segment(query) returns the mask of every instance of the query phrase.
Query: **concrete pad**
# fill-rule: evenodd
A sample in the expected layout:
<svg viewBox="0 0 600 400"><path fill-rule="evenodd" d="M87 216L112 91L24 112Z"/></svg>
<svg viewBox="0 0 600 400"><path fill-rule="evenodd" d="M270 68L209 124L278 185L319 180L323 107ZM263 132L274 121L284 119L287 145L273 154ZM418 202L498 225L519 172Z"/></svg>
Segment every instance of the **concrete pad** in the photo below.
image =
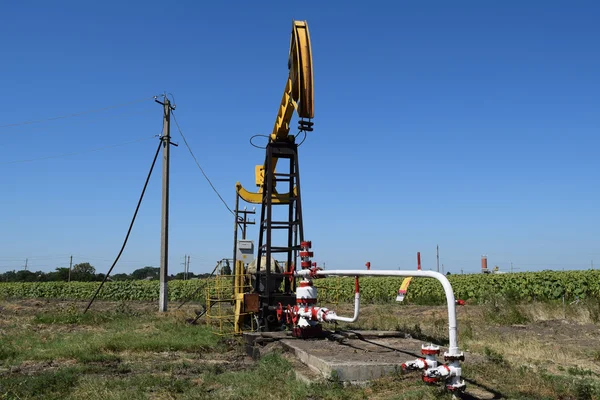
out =
<svg viewBox="0 0 600 400"><path fill-rule="evenodd" d="M359 334L359 338L348 338L337 341L322 339L303 340L287 338L279 341L284 347L312 370L318 373L322 378L338 380L355 384L359 384L388 375L400 373L402 363L420 356L420 347L422 342L412 339L407 339L395 337L384 337L387 335L376 332L370 332L363 334ZM397 332L392 336L398 336ZM368 339L372 337L377 339Z"/></svg>
<svg viewBox="0 0 600 400"><path fill-rule="evenodd" d="M313 382L320 379L333 379L352 384L361 384L388 375L401 373L401 363L421 357L421 345L427 343L412 338L404 333L395 331L339 331L335 332L326 332L327 337L320 339L301 339L292 337L290 332L278 332L248 333L244 335L248 355L257 358L266 353L273 350L274 346L282 347L308 367L304 372L298 370L301 379ZM448 349L440 346L441 353Z"/></svg>

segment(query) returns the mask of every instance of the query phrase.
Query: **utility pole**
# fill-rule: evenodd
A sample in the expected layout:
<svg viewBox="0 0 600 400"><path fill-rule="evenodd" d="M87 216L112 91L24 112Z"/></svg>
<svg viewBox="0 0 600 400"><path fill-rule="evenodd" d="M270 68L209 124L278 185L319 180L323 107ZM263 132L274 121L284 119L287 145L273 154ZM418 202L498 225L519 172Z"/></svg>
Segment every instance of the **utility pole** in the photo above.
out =
<svg viewBox="0 0 600 400"><path fill-rule="evenodd" d="M68 278L68 282L72 281L71 280L71 276L72 264L73 257L71 254L70 259L69 269Z"/></svg>
<svg viewBox="0 0 600 400"><path fill-rule="evenodd" d="M593 260L591 260L591 268L593 271L594 267Z"/></svg>
<svg viewBox="0 0 600 400"><path fill-rule="evenodd" d="M28 258L26 258L26 261L24 266L24 270L27 270L28 266Z"/></svg>
<svg viewBox="0 0 600 400"><path fill-rule="evenodd" d="M183 275L183 280L186 280L187 270L187 255L184 255L184 262L182 264L184 268Z"/></svg>
<svg viewBox="0 0 600 400"><path fill-rule="evenodd" d="M235 219L234 228L234 240L233 263L233 278L235 282L235 279L237 262L238 228L240 228L242 232L242 240L246 240L247 225L255 225L255 220L248 221L248 214L255 214L256 212L254 207L250 212L244 206L244 210L239 210L239 195L236 190L236 198L234 218ZM243 217L242 217L238 214L243 214Z"/></svg>
<svg viewBox="0 0 600 400"><path fill-rule="evenodd" d="M190 258L191 258L190 255L188 255L187 264L186 276L186 280L189 279L189 274Z"/></svg>
<svg viewBox="0 0 600 400"><path fill-rule="evenodd" d="M236 188L235 202L234 223L234 235L233 258L233 262L234 268L236 267L237 263L237 261L238 229L240 221L239 214L239 195ZM235 287L235 282L233 282L233 287Z"/></svg>
<svg viewBox="0 0 600 400"><path fill-rule="evenodd" d="M248 221L248 214L255 214L255 210L254 207L252 211L248 211L245 206L244 210L238 211L238 213L243 213L243 220L241 221L242 227L242 239L245 240L246 238L247 225L253 225L255 224L255 220Z"/></svg>
<svg viewBox="0 0 600 400"><path fill-rule="evenodd" d="M166 312L168 307L168 239L169 217L169 195L170 149L171 142L170 129L170 112L176 108L171 106L168 96L164 95L164 102L155 99L155 101L163 106L163 133L161 138L163 149L162 199L161 228L161 246L160 269L159 298L159 312Z"/></svg>
<svg viewBox="0 0 600 400"><path fill-rule="evenodd" d="M436 245L437 261L437 270L438 274L440 272L439 263L439 245Z"/></svg>
<svg viewBox="0 0 600 400"><path fill-rule="evenodd" d="M511 260L510 265L510 271L512 274L513 270L513 263Z"/></svg>

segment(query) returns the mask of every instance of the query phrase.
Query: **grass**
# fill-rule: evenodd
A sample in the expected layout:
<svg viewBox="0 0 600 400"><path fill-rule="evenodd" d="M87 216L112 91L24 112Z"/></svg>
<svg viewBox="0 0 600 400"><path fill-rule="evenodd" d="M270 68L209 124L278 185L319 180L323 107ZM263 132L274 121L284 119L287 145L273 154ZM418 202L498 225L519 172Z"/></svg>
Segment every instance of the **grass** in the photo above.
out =
<svg viewBox="0 0 600 400"><path fill-rule="evenodd" d="M483 309L483 318L488 324L501 325L522 325L530 322L529 316L523 312L519 304L503 297L494 296L487 300Z"/></svg>
<svg viewBox="0 0 600 400"><path fill-rule="evenodd" d="M204 326L191 326L176 316L165 317L145 315L128 315L112 312L105 313L93 312L77 316L68 311L60 311L55 313L47 312L35 315L31 321L33 327L29 329L16 329L2 337L3 346L0 352L0 363L8 365L28 360L48 360L75 359L82 362L88 362L96 359L105 361L117 357L112 353L133 352L187 351L199 353L207 351L217 351L222 347L217 336L213 335L211 330ZM78 323L71 322L75 320L82 321ZM70 330L71 325L76 325Z"/></svg>
<svg viewBox="0 0 600 400"><path fill-rule="evenodd" d="M76 304L55 307L51 304L40 311L39 304L24 311L16 304L12 315L0 315L2 342L0 354L0 398L5 399L199 399L232 399L247 398L276 399L388 399L407 398L421 399L450 398L443 394L440 398L439 388L424 386L416 376L396 376L387 378L369 387L345 387L339 382L332 380L310 385L296 379L293 365L279 353L274 352L253 363L244 358L240 341L215 335L210 328L202 325L193 326L184 322L186 315L173 311L166 315L125 309L119 305L107 311L92 311L82 315Z"/></svg>
<svg viewBox="0 0 600 400"><path fill-rule="evenodd" d="M335 379L310 385L295 379L295 366L283 355L274 351L255 363L245 358L240 340L214 335L211 329L203 325L192 326L184 322L187 314L175 311L164 315L125 303L115 304L82 315L77 305L20 308L18 303L8 303L0 318L0 399L212 399L260 398L265 399L451 399L437 386L426 386L420 381L418 373L394 375L374 381L366 387L345 387ZM598 353L575 354L569 348L547 343L517 332L496 334L514 321L514 315L499 316L493 325L483 322L490 305L484 305L467 315L459 314L459 333L461 348L470 349L462 370L469 388L483 388L511 399L600 399ZM394 306L384 305L366 311L352 328L402 330L419 339L432 338L441 343L447 340L447 324L444 307L422 309L401 306L401 313L394 313ZM534 305L529 308L519 304L518 311L532 321L541 316L554 316L562 310L555 305Z"/></svg>
<svg viewBox="0 0 600 400"><path fill-rule="evenodd" d="M263 357L254 367L241 371L228 371L224 369L210 370L195 370L193 366L183 366L186 373L195 372L190 376L177 374L174 370L164 372L162 366L155 370L137 374L128 374L120 376L83 367L62 368L52 372L43 372L28 376L11 374L0 378L0 397L10 399L142 399L150 398L165 399L240 399L245 398L301 400L312 399L328 400L389 399L450 399L449 395L440 392L438 388L416 385L414 377L393 377L387 378L368 388L354 387L347 388L335 381L325 382L309 385L295 379L292 364L278 353L273 353Z"/></svg>
<svg viewBox="0 0 600 400"><path fill-rule="evenodd" d="M63 399L65 395L68 395L76 384L82 371L81 368L63 368L57 371L50 371L42 372L32 375L24 375L14 374L0 377L0 397L4 399L20 399L35 398L52 400L55 399Z"/></svg>

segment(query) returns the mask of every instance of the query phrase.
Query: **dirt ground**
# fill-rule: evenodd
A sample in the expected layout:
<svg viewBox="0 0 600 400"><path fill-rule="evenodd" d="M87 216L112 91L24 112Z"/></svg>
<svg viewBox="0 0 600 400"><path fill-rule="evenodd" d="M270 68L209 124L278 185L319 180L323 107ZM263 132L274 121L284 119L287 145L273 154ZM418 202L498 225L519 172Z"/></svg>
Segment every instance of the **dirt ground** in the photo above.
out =
<svg viewBox="0 0 600 400"><path fill-rule="evenodd" d="M543 354L552 354L553 349L559 355L569 354L589 359L591 363L587 366L600 374L600 325L569 318L555 318L557 313L537 313L537 320L531 320L525 323L504 325L486 323L484 306L466 305L457 307L459 330L459 345L461 349L468 352L473 345L479 342L485 343L486 339L492 347L496 342L515 343L523 347L507 353L510 359L513 352L517 355L533 353L543 347ZM409 337L417 339L436 339L441 345L447 337L447 308L443 306L431 306L393 305L366 305L361 307L361 315L358 322L352 325L342 324L337 328L344 328L391 330L406 330ZM83 310L88 302L82 301L73 301L24 299L1 303L0 308L0 333L4 327L15 323L15 319L26 319L39 312L62 312ZM91 325L68 324L41 326L36 329L47 329L58 333L95 329ZM126 306L130 312L149 313L156 311L157 305L149 302L127 302ZM124 305L122 303L98 301L91 306L96 312L113 311ZM346 304L329 306L341 315L352 314L352 306ZM201 308L195 304L186 304L180 311L183 316L194 317L194 310ZM546 361L552 364L557 364L556 359L550 358ZM572 360L572 366L579 365L580 359ZM178 304L174 302L170 309L175 310ZM414 332L416 325L422 333ZM469 337L462 336L467 329ZM336 329L330 324L327 329Z"/></svg>
<svg viewBox="0 0 600 400"><path fill-rule="evenodd" d="M473 336L480 338L488 337L494 340L513 340L517 338L524 342L537 342L544 346L589 356L593 358L595 351L600 351L600 325L566 317L556 318L552 314L525 323L504 325L486 323L483 306L467 305L457 307L459 330L459 341L470 343ZM340 324L339 328L355 328L366 329L370 328L382 330L409 328L409 337L415 325L419 325L423 335L442 341L447 337L447 308L442 306L367 305L361 306L361 316L355 325ZM87 301L74 301L23 299L0 303L0 331L6 326L15 323L15 319L25 319L39 312L62 312L84 310ZM130 312L149 313L156 311L157 305L149 302L127 302L126 306ZM79 330L93 330L94 326L74 324L62 325L40 326L39 329L51 329L55 331L73 332ZM98 301L92 305L92 310L99 312L110 311L123 307L123 303ZM196 304L186 304L180 311L183 316L193 317L196 309L201 308ZM329 306L341 315L352 314L352 306L347 304ZM471 331L468 340L461 337L466 327ZM175 310L178 304L174 302L171 306L171 310ZM327 329L335 329L335 326L327 325ZM376 325L384 319L386 323Z"/></svg>
<svg viewBox="0 0 600 400"><path fill-rule="evenodd" d="M581 368L583 362L586 368L600 375L600 324L591 322L589 315L580 308L573 308L565 313L560 307L541 304L519 305L520 316L526 320L516 324L509 321L489 321L491 312L486 306L468 305L457 307L459 348L467 353L483 354L486 347L492 350L513 363L527 365L542 365L554 372L559 373L569 368ZM384 329L397 329L413 332L418 325L416 339L428 339L443 344L447 339L447 306L367 305L361 308L361 315L354 327L365 329L373 328L379 325ZM331 305L333 309L340 310L339 314L345 315L353 313L349 305Z"/></svg>
<svg viewBox="0 0 600 400"><path fill-rule="evenodd" d="M598 380L600 376L600 326L592 321L589 314L577 306L567 309L539 304L523 305L505 320L490 312L489 307L468 304L457 308L459 331L459 348L466 353L462 371L468 385L467 398L478 399L511 398L597 398L574 395L555 396L550 388L543 396L545 378L535 378L533 382L525 379L516 388L504 381L517 379L520 373L518 368L524 366L534 371L564 376L576 384L575 378ZM127 376L131 382L167 371L177 379L186 381L191 385L202 384L197 376L205 371L225 371L245 373L256 363L247 357L240 339L233 337L223 337L223 343L231 342L226 351L204 353L195 351L171 349L155 351L118 350L97 361L65 358L46 360L29 359L0 367L0 376L27 376L61 370L82 364L96 366L100 371L100 376L112 379ZM326 329L347 331L358 330L387 330L401 333L404 341L398 345L398 360L405 361L419 354L420 343L433 342L444 348L447 343L447 308L443 306L385 305L363 305L358 322L354 324L326 325ZM40 314L79 315L86 305L86 301L68 301L25 299L0 302L0 341L5 333L21 329L29 332L42 340L51 340L62 335L96 333L103 329L93 324L67 323L35 323L35 316ZM138 319L137 331L152 330L154 324L161 321L156 304L147 302L111 302L97 301L91 308L96 313L136 315ZM178 311L174 301L166 318L175 323L194 317L194 311L201 308L198 304L187 304ZM326 305L341 315L350 315L354 308L349 304ZM374 353L391 350L365 346L368 351L356 357L369 357L368 350ZM265 353L283 350L282 346L269 344ZM389 398L370 391L367 398ZM504 395L515 389L524 397ZM393 381L391 385L406 385L405 381ZM293 361L294 368L301 370L303 366ZM335 352L337 347L329 345L328 351ZM509 365L513 369L502 378ZM411 385L410 390L421 390ZM146 314L150 320L145 324ZM200 362L203 368L196 367Z"/></svg>

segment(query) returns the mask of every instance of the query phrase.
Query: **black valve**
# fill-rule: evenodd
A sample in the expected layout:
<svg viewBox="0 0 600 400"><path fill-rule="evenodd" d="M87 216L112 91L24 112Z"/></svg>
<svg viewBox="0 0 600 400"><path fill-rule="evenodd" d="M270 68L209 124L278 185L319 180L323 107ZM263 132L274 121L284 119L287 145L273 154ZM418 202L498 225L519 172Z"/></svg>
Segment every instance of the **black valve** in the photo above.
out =
<svg viewBox="0 0 600 400"><path fill-rule="evenodd" d="M301 131L313 132L313 127L314 123L310 121L303 120L299 120L298 123L298 129Z"/></svg>

